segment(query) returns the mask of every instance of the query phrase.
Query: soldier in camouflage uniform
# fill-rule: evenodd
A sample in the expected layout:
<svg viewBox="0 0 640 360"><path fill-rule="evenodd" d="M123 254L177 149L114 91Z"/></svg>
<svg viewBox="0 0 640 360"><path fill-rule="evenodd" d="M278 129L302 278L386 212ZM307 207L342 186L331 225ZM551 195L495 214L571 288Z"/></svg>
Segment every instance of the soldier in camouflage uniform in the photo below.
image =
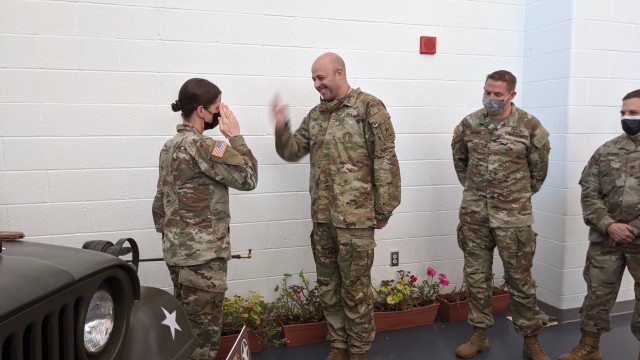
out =
<svg viewBox="0 0 640 360"><path fill-rule="evenodd" d="M627 267L635 281L635 305L631 323L631 329L634 336L640 340L640 90L636 90L624 96L621 110L622 126L625 133L607 142L596 150L584 169L580 181L582 192L581 200L584 220L589 227L589 245L583 274L587 287L587 293L580 311L582 336L578 345L569 353L562 356L561 360L594 359L602 359L599 347L600 334L611 329L609 314L615 303L625 267Z"/></svg>
<svg viewBox="0 0 640 360"><path fill-rule="evenodd" d="M311 214L313 225L311 245L316 264L317 278L325 316L328 322L330 347L329 359L365 359L375 334L373 319L371 280L370 272L374 255L374 228L382 229L400 202L400 172L395 150L395 135L390 117L383 103L372 95L350 87L347 81L344 61L335 53L326 53L317 58L312 67L314 86L321 95L321 103L311 110L295 133L291 132L286 109L275 98L272 108L276 129L276 151L285 161L296 161L310 153L310 176Z"/></svg>
<svg viewBox="0 0 640 360"><path fill-rule="evenodd" d="M483 100L484 108L465 117L455 129L452 144L453 158L456 173L464 189L459 215L460 221L457 231L459 245L464 254L464 280L468 289L470 310L468 320L474 328L473 335L463 344L456 349L456 354L463 358L473 358L478 352L490 350L486 329L494 324L491 311L493 250L496 246L504 266L506 283L511 296L510 307L516 331L525 337L524 356L530 359L549 359L536 339L542 328L536 297L535 284L531 276L532 261L536 245L536 235L531 226L533 220L531 198L541 187L546 177L550 147L547 132L535 117L518 108L511 102L515 96L516 77L508 71L501 70L488 75L485 82Z"/></svg>
<svg viewBox="0 0 640 360"><path fill-rule="evenodd" d="M194 78L187 81L180 89L179 98L172 106L173 112L181 111L183 123L177 126L177 134L165 143L160 154L157 190L152 209L156 230L162 234L163 254L174 285L174 294L182 304L191 323L191 327L201 343L190 359L214 359L218 351L222 317L222 308L226 286L227 262L230 257L229 225L230 221L228 187L246 191L254 189L257 183L257 162L240 133L238 123L232 111L221 102L221 91L207 80ZM217 125L219 119L221 133L229 140L230 144L202 135L204 130L211 129Z"/></svg>

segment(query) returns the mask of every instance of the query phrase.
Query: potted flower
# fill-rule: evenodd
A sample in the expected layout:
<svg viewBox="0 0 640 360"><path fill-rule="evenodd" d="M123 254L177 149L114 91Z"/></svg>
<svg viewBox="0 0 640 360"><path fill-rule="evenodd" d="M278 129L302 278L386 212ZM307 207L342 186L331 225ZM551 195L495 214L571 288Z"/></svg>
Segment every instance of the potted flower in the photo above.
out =
<svg viewBox="0 0 640 360"><path fill-rule="evenodd" d="M323 310L319 297L317 284L311 285L311 282L301 270L297 275L297 279L291 274L285 273L280 284L275 287L274 291L278 293L277 297L273 303L273 311L275 320L281 324L282 331L285 342L288 347L301 345L325 341L327 336L328 331L326 321L324 321Z"/></svg>
<svg viewBox="0 0 640 360"><path fill-rule="evenodd" d="M409 271L398 270L394 279L381 281L379 286L373 286L375 296L374 303L374 316L377 332L398 329L431 324L434 322L439 305L435 300L442 287L449 284L445 274L441 273L436 280L436 271L430 267L426 270L426 278L420 282L418 278Z"/></svg>
<svg viewBox="0 0 640 360"><path fill-rule="evenodd" d="M464 284L459 289L454 287L453 291L438 296L437 301L441 304L439 315L442 320L448 322L454 322L464 320L468 318L469 309L468 296L468 291ZM494 283L495 275L493 273L492 288L492 314L499 314L507 311L509 300L509 294L506 288L506 281L504 281L499 286Z"/></svg>
<svg viewBox="0 0 640 360"><path fill-rule="evenodd" d="M231 349L242 328L246 325L248 329L249 343L251 352L258 352L262 351L264 346L269 345L278 345L281 341L275 336L280 330L279 325L270 314L271 304L265 301L262 295L250 290L249 295L245 297L237 295L225 299L223 307L222 323L221 344L218 353L221 356L226 356Z"/></svg>

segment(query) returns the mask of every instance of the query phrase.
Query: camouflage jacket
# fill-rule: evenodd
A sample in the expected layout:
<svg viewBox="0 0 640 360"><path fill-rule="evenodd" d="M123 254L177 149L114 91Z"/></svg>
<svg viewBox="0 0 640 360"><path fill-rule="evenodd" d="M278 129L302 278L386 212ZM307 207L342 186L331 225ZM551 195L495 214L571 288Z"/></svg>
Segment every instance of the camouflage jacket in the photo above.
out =
<svg viewBox="0 0 640 360"><path fill-rule="evenodd" d="M171 265L185 266L201 264L213 258L230 258L229 227L230 220L228 187L240 190L253 190L257 184L257 161L241 136L235 136L230 139L231 146L201 134L193 127L186 125L178 125L176 135L165 143L160 153L157 191L152 207L152 212L156 230L163 234L163 251L165 261Z"/></svg>
<svg viewBox="0 0 640 360"><path fill-rule="evenodd" d="M452 144L454 166L459 180L464 188L462 201L459 214L460 221L468 223L493 227L519 227L533 224L531 196L541 188L547 174L550 146L548 138L549 134L540 123L538 119L512 104L511 114L505 119L493 120L486 116L484 109L479 110L465 117L455 129Z"/></svg>
<svg viewBox="0 0 640 360"><path fill-rule="evenodd" d="M626 134L622 134L599 147L592 156L584 169L579 183L582 188L581 199L584 221L590 227L589 240L597 242L607 240L607 227L615 222L624 223L633 226L636 237L635 243L640 243L640 148Z"/></svg>
<svg viewBox="0 0 640 360"><path fill-rule="evenodd" d="M328 102L323 101L311 110L293 135L288 125L285 129L276 133L276 151L285 161L296 161L310 153L310 175L311 213L313 221L332 224L337 227L354 228L374 227L376 220L388 220L401 201L400 173L398 160L395 151L395 134L389 114L381 101L370 94L355 89L343 98Z"/></svg>

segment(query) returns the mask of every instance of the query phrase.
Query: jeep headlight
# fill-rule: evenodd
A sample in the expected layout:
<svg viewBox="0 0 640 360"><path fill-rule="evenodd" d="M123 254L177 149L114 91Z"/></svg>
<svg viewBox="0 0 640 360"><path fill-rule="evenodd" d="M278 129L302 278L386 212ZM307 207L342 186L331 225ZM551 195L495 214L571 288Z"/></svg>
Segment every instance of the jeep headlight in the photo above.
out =
<svg viewBox="0 0 640 360"><path fill-rule="evenodd" d="M88 353L95 354L102 350L107 343L114 327L115 320L114 307L114 303L112 297L106 290L100 289L93 296L90 302L87 312L84 327L84 346Z"/></svg>

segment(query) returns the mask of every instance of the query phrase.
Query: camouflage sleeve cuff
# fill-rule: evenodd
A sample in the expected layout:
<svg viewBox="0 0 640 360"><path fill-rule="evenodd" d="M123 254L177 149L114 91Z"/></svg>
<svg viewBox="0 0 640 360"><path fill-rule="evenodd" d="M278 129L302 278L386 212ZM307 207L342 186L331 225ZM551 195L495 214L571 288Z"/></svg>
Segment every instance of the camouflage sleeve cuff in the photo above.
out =
<svg viewBox="0 0 640 360"><path fill-rule="evenodd" d="M291 132L290 120L287 120L284 127L281 129L275 129L275 134L276 138L281 138L284 134L288 133L292 133Z"/></svg>
<svg viewBox="0 0 640 360"><path fill-rule="evenodd" d="M599 222L598 227L603 234L607 234L607 230L609 226L615 222L611 217L607 216L606 216Z"/></svg>
<svg viewBox="0 0 640 360"><path fill-rule="evenodd" d="M640 218L636 218L636 219L630 222L629 224L633 229L636 238L640 238Z"/></svg>
<svg viewBox="0 0 640 360"><path fill-rule="evenodd" d="M387 222L390 218L393 215L391 214L382 214L376 213L375 217L377 221L383 221Z"/></svg>
<svg viewBox="0 0 640 360"><path fill-rule="evenodd" d="M241 147L247 147L246 143L242 135L238 135L231 137L229 140L232 147L232 148L237 149Z"/></svg>

